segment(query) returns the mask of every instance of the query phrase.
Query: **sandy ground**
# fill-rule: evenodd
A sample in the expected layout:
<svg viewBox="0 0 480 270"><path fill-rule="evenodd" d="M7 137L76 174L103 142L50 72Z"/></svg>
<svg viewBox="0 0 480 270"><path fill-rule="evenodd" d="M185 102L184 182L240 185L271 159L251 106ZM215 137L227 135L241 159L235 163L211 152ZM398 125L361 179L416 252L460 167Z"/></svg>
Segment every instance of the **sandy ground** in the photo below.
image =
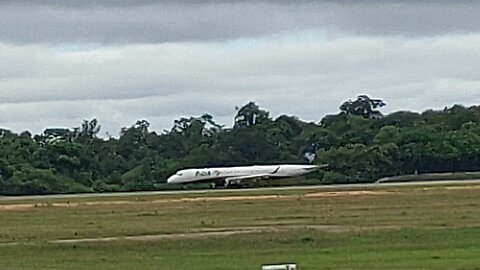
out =
<svg viewBox="0 0 480 270"><path fill-rule="evenodd" d="M391 191L385 190L347 190L343 191L327 191L309 192L302 194L280 195L236 195L214 196L204 196L189 198L158 199L149 201L133 201L129 200L95 201L96 197L91 197L92 201L72 202L63 202L59 203L51 202L25 203L12 204L11 202L8 204L0 204L0 211L24 211L36 208L56 207L61 208L88 206L113 205L146 204L159 204L172 203L195 202L235 201L245 201L268 200L310 198L326 198L346 196L380 196L396 194L400 194L404 191L398 190ZM480 189L480 185L463 185L459 186L438 186L422 187L421 190L437 190L441 189L452 190L466 190L464 189L476 190Z"/></svg>
<svg viewBox="0 0 480 270"><path fill-rule="evenodd" d="M247 201L266 200L287 199L310 198L339 197L340 196L364 196L387 195L398 192L386 191L336 191L334 192L317 192L298 195L299 194L291 195L253 195L249 196L245 195L218 196L174 199L160 199L149 201L103 201L59 203L48 203L44 202L40 203L28 203L0 205L0 211L21 211L30 210L35 208L56 207L63 208L85 206L108 205L148 204L160 204L171 203L194 202L204 202L227 201Z"/></svg>

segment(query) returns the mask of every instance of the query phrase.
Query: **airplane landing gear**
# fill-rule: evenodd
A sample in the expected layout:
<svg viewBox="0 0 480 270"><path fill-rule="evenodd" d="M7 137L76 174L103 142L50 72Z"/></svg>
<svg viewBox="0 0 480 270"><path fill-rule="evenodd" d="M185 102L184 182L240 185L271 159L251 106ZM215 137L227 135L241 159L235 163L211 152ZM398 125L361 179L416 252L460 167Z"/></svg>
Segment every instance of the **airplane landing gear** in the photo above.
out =
<svg viewBox="0 0 480 270"><path fill-rule="evenodd" d="M220 181L218 182L213 182L209 184L209 187L212 189L220 189L225 188L229 185L224 182L226 181Z"/></svg>
<svg viewBox="0 0 480 270"><path fill-rule="evenodd" d="M244 183L241 182L243 181L237 180L225 180L224 185L225 188L241 188L245 187Z"/></svg>
<svg viewBox="0 0 480 270"><path fill-rule="evenodd" d="M210 183L209 186L212 189L218 189L225 188L223 189L232 188L240 188L245 187L241 184L243 183L239 180L222 180L224 181Z"/></svg>

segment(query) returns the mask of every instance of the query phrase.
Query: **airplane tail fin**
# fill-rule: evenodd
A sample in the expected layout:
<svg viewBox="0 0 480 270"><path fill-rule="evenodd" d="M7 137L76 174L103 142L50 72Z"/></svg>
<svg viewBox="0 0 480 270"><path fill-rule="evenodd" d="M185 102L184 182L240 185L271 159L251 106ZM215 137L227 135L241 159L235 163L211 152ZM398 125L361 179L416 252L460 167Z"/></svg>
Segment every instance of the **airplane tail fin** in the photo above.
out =
<svg viewBox="0 0 480 270"><path fill-rule="evenodd" d="M309 163L313 163L316 157L317 144L313 143L308 146L307 147L305 152L303 156L304 159Z"/></svg>

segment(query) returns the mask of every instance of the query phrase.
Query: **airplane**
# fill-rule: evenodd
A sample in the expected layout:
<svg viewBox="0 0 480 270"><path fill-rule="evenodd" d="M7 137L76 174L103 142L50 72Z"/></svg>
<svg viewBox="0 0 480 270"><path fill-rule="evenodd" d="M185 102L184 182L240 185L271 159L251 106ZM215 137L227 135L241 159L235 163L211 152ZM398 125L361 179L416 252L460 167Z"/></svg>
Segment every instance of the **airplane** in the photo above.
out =
<svg viewBox="0 0 480 270"><path fill-rule="evenodd" d="M227 187L233 184L240 185L242 181L248 180L255 181L260 179L281 178L286 178L304 175L313 172L328 165L308 165L286 164L282 164L278 165L259 165L247 166L227 167L205 168L197 168L180 170L166 180L168 184L184 184L196 182L211 182L211 187L215 188L220 186Z"/></svg>

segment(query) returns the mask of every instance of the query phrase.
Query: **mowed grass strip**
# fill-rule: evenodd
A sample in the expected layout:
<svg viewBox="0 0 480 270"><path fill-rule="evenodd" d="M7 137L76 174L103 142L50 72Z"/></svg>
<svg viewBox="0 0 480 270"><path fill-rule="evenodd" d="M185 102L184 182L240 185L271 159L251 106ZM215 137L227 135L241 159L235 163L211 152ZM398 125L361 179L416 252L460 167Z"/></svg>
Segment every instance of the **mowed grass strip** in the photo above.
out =
<svg viewBox="0 0 480 270"><path fill-rule="evenodd" d="M297 230L289 232L240 235L199 239L181 239L150 242L118 241L99 243L57 245L47 244L0 247L0 257L3 269L158 269L184 270L196 269L200 270L215 269L260 269L260 265L266 263L296 262L303 269L478 269L480 265L479 257L480 247L475 236L480 236L480 230L476 228L457 228L453 229L405 229L342 233L327 233L315 230Z"/></svg>
<svg viewBox="0 0 480 270"><path fill-rule="evenodd" d="M17 211L0 211L0 242L44 241L56 239L83 238L130 235L137 235L187 232L191 229L254 226L303 225L335 225L369 227L401 226L414 227L447 227L478 226L480 222L480 190L477 185L469 188L426 188L390 189L367 192L354 191L350 192L327 192L299 191L295 194L271 195L263 195L237 194L233 197L229 196L219 197L202 198L202 200L162 199L139 201L113 201L96 204L83 203L58 207L45 205L36 207L21 208Z"/></svg>
<svg viewBox="0 0 480 270"><path fill-rule="evenodd" d="M261 263L295 261L305 269L480 269L480 186L459 187L429 187L376 189L367 191L337 191L321 192L310 190L280 193L276 194L241 193L194 197L190 195L186 198L156 196L145 199L117 201L93 200L57 206L51 201L32 207L4 210L0 210L0 269L258 269ZM122 241L121 236L158 235L203 230L235 230L248 227L281 228L277 231L267 230L262 233L191 238L171 238L153 241ZM93 243L52 244L51 240L92 238L118 236L121 240Z"/></svg>

